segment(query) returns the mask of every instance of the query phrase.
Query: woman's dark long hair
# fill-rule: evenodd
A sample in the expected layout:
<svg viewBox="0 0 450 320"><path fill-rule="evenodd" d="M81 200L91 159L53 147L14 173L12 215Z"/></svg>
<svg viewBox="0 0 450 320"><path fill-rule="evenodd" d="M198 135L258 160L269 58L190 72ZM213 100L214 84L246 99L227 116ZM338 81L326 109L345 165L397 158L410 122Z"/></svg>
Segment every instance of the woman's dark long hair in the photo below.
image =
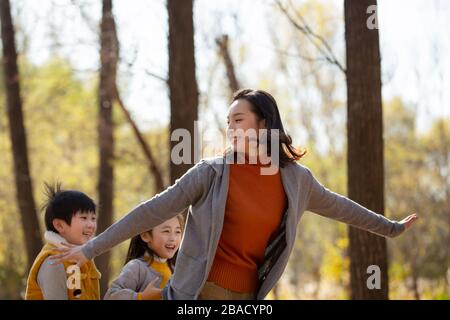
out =
<svg viewBox="0 0 450 320"><path fill-rule="evenodd" d="M153 261L154 257L158 255L149 247L147 243L143 241L139 234L131 239L129 247L126 258L125 264L127 264L129 261L143 257L146 252L150 257L150 265ZM175 264L178 250L173 257L167 260L169 266L172 272L173 272ZM177 218L180 224L183 233L184 225L184 219L182 215L178 215ZM147 231L151 234L152 230Z"/></svg>
<svg viewBox="0 0 450 320"><path fill-rule="evenodd" d="M292 145L292 138L288 135L284 129L277 104L273 96L267 92L262 90L243 89L234 93L232 100L232 102L239 100L245 100L250 103L252 110L256 115L259 120L265 120L268 137L267 138L267 151L269 156L271 156L271 130L277 129L279 133L279 165L282 167L291 162L295 162L305 155L306 150L301 151Z"/></svg>

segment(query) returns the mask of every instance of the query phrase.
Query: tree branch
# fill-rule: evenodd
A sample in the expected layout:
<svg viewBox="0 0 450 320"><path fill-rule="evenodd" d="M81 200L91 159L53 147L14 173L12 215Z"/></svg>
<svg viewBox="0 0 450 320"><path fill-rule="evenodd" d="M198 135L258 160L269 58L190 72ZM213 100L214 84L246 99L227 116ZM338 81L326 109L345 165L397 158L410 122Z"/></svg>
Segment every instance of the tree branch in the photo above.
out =
<svg viewBox="0 0 450 320"><path fill-rule="evenodd" d="M236 76L235 71L234 65L229 52L228 43L228 35L225 34L220 37L216 38L216 43L219 49L219 52L224 62L225 66L230 89L231 95L238 90L240 86Z"/></svg>
<svg viewBox="0 0 450 320"><path fill-rule="evenodd" d="M146 74L155 78L164 82L168 85L168 79L163 77L163 76L158 75L150 71L146 70L145 71Z"/></svg>
<svg viewBox="0 0 450 320"><path fill-rule="evenodd" d="M154 178L154 184L155 192L158 193L164 190L165 188L160 168L157 165L150 147L143 136L124 104L121 98L120 94L116 84L114 87L114 97L117 102L124 113L133 130L134 133L148 161L148 167L151 174Z"/></svg>
<svg viewBox="0 0 450 320"><path fill-rule="evenodd" d="M313 45L319 52L323 57L323 59L332 64L336 66L346 75L346 70L338 60L330 46L324 38L313 31L308 25L303 17L297 12L297 16L300 22L296 21L291 15L286 7L284 7L280 0L275 0L275 3L280 10L294 27L305 35Z"/></svg>

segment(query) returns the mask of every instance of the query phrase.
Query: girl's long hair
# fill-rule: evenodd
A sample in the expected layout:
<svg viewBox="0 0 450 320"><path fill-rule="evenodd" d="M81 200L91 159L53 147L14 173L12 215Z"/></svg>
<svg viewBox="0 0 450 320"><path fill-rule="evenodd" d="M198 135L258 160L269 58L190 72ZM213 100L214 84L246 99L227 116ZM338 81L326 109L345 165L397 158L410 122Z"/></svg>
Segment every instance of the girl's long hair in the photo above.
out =
<svg viewBox="0 0 450 320"><path fill-rule="evenodd" d="M125 262L125 264L132 260L140 258L145 255L146 252L151 258L150 265L153 261L154 256L158 255L149 247L147 243L143 241L139 234L131 239L130 243ZM173 257L167 260L169 266L172 272L173 272L175 264L178 250ZM180 224L183 233L184 227L184 219L182 215L176 215L177 218ZM152 230L147 231L151 234Z"/></svg>
<svg viewBox="0 0 450 320"><path fill-rule="evenodd" d="M287 133L284 128L276 101L272 95L267 92L262 90L243 89L234 93L232 102L242 99L245 100L251 104L252 111L256 114L259 120L265 120L266 126L268 133L267 149L269 157L271 154L271 144L270 139L271 137L270 130L277 129L279 133L279 161L280 167L284 167L288 163L297 161L306 154L306 150L300 150L292 145L292 138ZM229 148L224 152L230 152L230 148Z"/></svg>

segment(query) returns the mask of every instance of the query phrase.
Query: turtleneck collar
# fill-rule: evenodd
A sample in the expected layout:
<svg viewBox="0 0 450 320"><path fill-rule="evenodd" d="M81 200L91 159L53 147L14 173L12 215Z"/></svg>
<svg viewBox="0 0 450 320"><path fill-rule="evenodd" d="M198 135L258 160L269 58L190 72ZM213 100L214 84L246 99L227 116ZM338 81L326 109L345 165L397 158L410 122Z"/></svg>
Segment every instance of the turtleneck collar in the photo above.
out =
<svg viewBox="0 0 450 320"><path fill-rule="evenodd" d="M158 262L163 263L167 262L168 259L162 258L155 254L152 255L152 256L147 252L146 251L145 256L148 258L153 258L154 261Z"/></svg>

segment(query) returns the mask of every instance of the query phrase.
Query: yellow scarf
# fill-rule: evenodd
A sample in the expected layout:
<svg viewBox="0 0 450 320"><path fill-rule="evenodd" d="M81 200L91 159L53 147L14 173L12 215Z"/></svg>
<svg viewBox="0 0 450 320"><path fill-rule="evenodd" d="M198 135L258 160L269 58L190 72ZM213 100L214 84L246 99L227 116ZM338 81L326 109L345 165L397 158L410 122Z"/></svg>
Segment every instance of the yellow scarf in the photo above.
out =
<svg viewBox="0 0 450 320"><path fill-rule="evenodd" d="M161 274L162 278L160 288L164 288L164 287L172 275L172 272L169 266L168 261L163 262L159 261L158 260L147 255L144 255L144 259L148 262L149 266L157 272Z"/></svg>

